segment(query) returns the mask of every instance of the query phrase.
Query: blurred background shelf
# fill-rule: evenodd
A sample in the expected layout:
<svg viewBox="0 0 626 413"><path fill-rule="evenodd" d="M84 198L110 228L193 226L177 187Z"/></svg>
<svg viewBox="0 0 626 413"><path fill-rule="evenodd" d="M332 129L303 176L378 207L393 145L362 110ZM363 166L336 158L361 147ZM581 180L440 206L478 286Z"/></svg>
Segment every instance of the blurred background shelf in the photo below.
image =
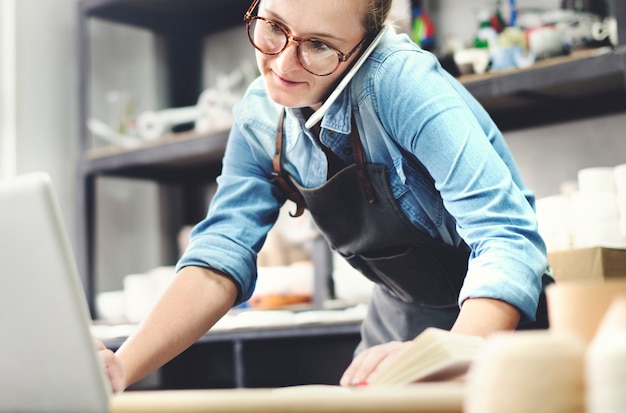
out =
<svg viewBox="0 0 626 413"><path fill-rule="evenodd" d="M117 146L100 147L88 150L81 162L81 169L84 174L119 176L155 180L161 182L203 182L214 179L221 167L221 159L227 142L228 130L214 133L200 135L190 132L168 135L153 141L146 141L138 143L136 147L128 148Z"/></svg>
<svg viewBox="0 0 626 413"><path fill-rule="evenodd" d="M243 21L243 15L251 2L244 0L179 0L175 1L165 0L89 0L82 3L81 14L87 17L91 17L144 28L157 32L186 31L194 31L198 33L208 33L232 26ZM180 26L181 21L186 23Z"/></svg>
<svg viewBox="0 0 626 413"><path fill-rule="evenodd" d="M477 75L466 75L458 78L499 122L503 129L525 127L543 123L595 115L623 109L626 99L626 51L615 51L609 48L576 51L570 55L539 61L529 68ZM132 148L113 146L87 150L82 161L84 173L102 174L153 179L161 181L179 181L185 173L185 169L194 170L212 166L212 171L220 161L226 145L228 130L204 135L196 135L192 131L169 135L154 141L145 141Z"/></svg>
<svg viewBox="0 0 626 413"><path fill-rule="evenodd" d="M616 49L606 48L575 51L571 55L541 60L526 69L518 69L481 75L466 75L459 79L468 89L485 107L503 130L522 128L591 116L623 110L626 103L626 48Z"/></svg>

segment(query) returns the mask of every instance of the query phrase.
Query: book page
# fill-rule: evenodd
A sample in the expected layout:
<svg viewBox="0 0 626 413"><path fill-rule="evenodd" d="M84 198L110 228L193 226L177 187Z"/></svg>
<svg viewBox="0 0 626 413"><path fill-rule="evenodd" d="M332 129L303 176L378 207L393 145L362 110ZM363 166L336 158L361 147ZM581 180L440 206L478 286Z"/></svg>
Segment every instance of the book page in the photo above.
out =
<svg viewBox="0 0 626 413"><path fill-rule="evenodd" d="M414 339L411 346L401 355L386 366L370 381L370 385L376 385L405 384L420 381L439 381L454 378L466 372L475 356L486 341L482 337L459 334L436 328L428 328Z"/></svg>

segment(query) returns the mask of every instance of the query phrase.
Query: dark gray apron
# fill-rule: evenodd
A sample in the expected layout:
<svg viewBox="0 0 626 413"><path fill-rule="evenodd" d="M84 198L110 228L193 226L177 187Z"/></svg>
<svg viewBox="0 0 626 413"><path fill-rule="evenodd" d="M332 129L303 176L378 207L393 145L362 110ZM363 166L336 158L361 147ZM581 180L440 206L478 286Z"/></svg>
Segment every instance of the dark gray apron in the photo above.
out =
<svg viewBox="0 0 626 413"><path fill-rule="evenodd" d="M382 164L365 164L361 145L356 126L353 121L351 139L356 163L346 167L333 176L324 185L310 190L300 186L279 167L282 154L282 116L279 126L274 164L274 175L283 189L299 207L296 215L305 207L309 210L317 226L332 248L347 260L355 268L376 283L366 317L361 327L362 340L357 351L379 344L394 340L405 341L413 338L427 327L451 328L459 314L458 297L467 271L470 249L464 242L456 248L434 239L414 227L397 204L390 187L387 167Z"/></svg>

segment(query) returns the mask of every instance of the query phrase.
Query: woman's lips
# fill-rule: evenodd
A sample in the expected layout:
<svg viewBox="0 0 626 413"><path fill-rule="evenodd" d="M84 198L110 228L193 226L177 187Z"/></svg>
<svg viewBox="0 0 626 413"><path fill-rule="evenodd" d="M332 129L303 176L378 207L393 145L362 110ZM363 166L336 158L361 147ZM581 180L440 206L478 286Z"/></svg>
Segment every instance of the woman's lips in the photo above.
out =
<svg viewBox="0 0 626 413"><path fill-rule="evenodd" d="M293 81L282 77L275 72L274 73L275 77L281 85L288 86L286 87L296 86L302 83L302 82Z"/></svg>

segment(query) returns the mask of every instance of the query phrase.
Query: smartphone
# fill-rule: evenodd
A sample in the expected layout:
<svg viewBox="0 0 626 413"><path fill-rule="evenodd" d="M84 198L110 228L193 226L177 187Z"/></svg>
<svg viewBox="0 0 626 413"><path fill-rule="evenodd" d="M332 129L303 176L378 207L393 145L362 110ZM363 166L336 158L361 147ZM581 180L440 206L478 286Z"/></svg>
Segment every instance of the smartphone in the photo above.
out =
<svg viewBox="0 0 626 413"><path fill-rule="evenodd" d="M313 127L316 123L320 121L328 109L337 98L353 77L380 41L382 37L389 27L388 25L384 25L374 39L348 72L344 76L333 92L329 96L320 108L312 114L305 124L306 128L309 129Z"/></svg>

